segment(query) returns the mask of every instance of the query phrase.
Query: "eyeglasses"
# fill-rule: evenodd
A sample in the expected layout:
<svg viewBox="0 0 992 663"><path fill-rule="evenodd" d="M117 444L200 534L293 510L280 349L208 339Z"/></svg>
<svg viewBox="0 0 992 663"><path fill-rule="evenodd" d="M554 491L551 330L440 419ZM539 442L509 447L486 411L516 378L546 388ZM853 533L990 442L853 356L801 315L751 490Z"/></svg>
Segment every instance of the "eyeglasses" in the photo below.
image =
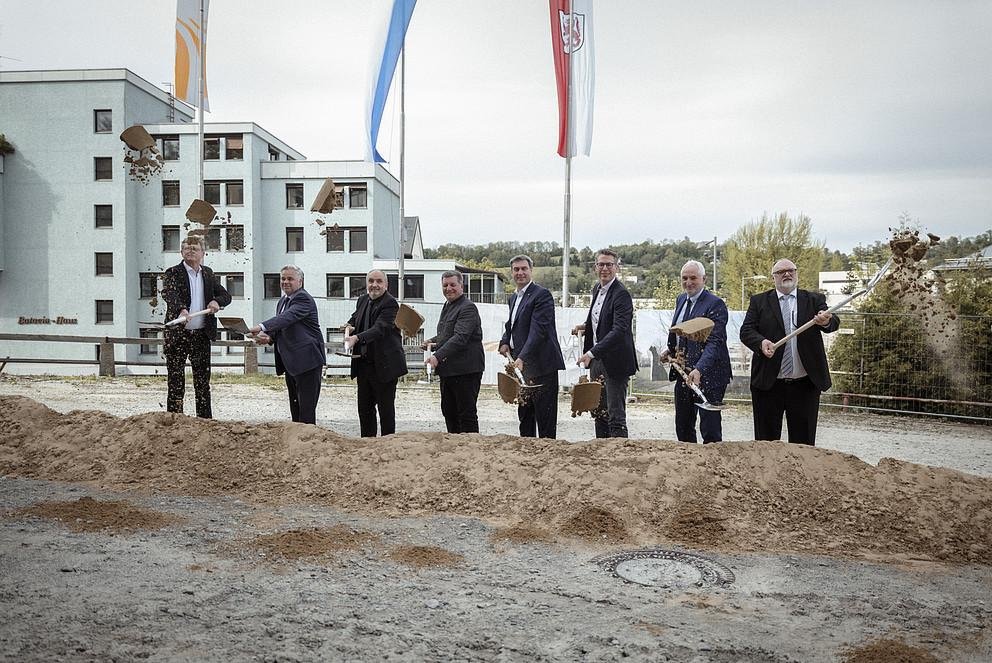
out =
<svg viewBox="0 0 992 663"><path fill-rule="evenodd" d="M610 262L608 263L604 262L598 262L594 264L598 268L612 268L616 267L616 263Z"/></svg>
<svg viewBox="0 0 992 663"><path fill-rule="evenodd" d="M781 269L773 272L773 276L774 275L780 276L788 274L795 274L797 270L794 268L790 269Z"/></svg>

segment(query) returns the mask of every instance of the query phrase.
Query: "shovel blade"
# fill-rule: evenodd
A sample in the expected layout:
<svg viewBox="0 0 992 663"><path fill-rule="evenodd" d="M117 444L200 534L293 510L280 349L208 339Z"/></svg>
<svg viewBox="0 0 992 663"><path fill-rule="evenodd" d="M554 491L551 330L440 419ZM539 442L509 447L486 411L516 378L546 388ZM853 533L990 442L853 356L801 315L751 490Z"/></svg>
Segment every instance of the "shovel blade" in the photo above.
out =
<svg viewBox="0 0 992 663"><path fill-rule="evenodd" d="M719 412L727 408L727 406L720 405L716 405L706 402L702 402L698 403L695 403L696 406L703 410Z"/></svg>

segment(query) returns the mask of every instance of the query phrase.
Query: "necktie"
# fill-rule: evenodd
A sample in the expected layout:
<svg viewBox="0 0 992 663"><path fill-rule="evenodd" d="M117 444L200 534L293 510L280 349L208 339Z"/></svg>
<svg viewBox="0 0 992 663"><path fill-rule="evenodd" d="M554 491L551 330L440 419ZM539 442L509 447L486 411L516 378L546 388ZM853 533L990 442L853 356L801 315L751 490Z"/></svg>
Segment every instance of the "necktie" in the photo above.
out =
<svg viewBox="0 0 992 663"><path fill-rule="evenodd" d="M683 312L679 323L685 322L690 317L693 304L693 299L687 298ZM681 346L684 342L682 336L677 336L676 341L676 345L677 347Z"/></svg>
<svg viewBox="0 0 992 663"><path fill-rule="evenodd" d="M288 302L288 297L282 296L279 302L277 309L277 314L281 314L285 309Z"/></svg>
<svg viewBox="0 0 992 663"><path fill-rule="evenodd" d="M780 372L780 377L787 378L791 378L794 371L794 349L795 339L791 339L784 345L783 355ZM790 334L793 329L793 323L792 300L791 296L782 296L782 304L781 308L786 334Z"/></svg>

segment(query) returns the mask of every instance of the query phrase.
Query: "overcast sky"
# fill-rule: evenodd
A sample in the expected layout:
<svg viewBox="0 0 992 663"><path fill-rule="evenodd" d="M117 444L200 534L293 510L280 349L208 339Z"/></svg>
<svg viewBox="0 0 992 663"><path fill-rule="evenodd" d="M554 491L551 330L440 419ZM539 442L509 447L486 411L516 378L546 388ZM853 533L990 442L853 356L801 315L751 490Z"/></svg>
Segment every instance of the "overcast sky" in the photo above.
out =
<svg viewBox="0 0 992 663"><path fill-rule="evenodd" d="M591 156L573 159L573 246L594 246L645 240L727 238L740 224L781 211L811 216L816 236L838 250L883 238L904 212L936 234L973 236L992 227L992 3L988 0L729 1L598 0L595 12L596 112ZM420 216L426 245L514 240L562 241L564 160L557 156L557 114L547 1L419 0L407 38L406 151L406 213ZM213 0L209 18L207 78L211 108L206 121L253 121L313 159L363 159L365 103L374 0ZM173 77L175 2L117 0L0 0L0 58L3 70L126 67L156 85ZM398 113L392 108L381 132L380 149L398 175Z"/></svg>

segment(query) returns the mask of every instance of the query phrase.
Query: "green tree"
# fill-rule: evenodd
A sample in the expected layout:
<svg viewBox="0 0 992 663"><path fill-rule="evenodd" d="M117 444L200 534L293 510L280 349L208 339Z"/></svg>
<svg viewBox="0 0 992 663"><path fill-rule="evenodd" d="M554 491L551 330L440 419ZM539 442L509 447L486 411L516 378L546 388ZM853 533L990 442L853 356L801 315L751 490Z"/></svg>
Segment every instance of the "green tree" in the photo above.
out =
<svg viewBox="0 0 992 663"><path fill-rule="evenodd" d="M720 272L720 292L732 307L736 307L741 300L741 278L748 295L765 288L754 288L755 283L762 284L749 278L758 274L770 277L771 268L776 260L786 258L791 260L798 266L800 287L811 290L818 290L818 273L823 269L826 253L823 243L813 239L811 218L801 214L794 219L784 212L773 218L765 214L760 220L742 226L725 244Z"/></svg>

